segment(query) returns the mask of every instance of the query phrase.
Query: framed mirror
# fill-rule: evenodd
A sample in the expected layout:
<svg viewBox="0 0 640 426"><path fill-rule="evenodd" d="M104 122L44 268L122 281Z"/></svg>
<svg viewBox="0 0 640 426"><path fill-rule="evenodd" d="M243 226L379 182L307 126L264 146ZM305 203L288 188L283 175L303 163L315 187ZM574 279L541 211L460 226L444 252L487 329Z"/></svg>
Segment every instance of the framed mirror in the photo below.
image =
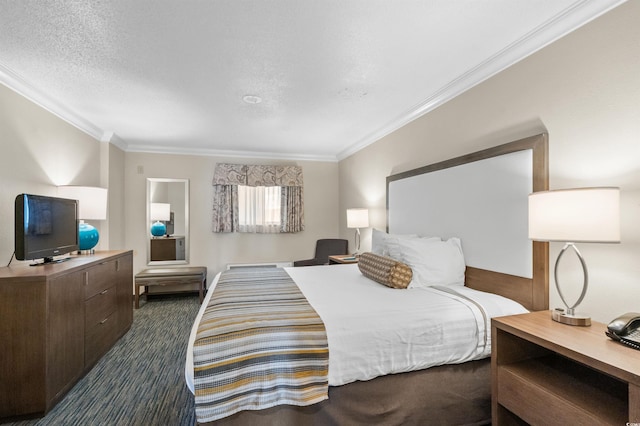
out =
<svg viewBox="0 0 640 426"><path fill-rule="evenodd" d="M147 178L147 227L146 231L147 239L147 265L189 264L189 179L157 178Z"/></svg>

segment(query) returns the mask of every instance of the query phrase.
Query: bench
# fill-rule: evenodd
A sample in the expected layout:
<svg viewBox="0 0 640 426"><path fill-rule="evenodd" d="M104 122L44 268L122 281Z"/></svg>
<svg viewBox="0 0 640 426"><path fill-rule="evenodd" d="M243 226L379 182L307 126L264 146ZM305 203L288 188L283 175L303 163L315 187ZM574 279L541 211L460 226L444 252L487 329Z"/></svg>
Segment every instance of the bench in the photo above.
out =
<svg viewBox="0 0 640 426"><path fill-rule="evenodd" d="M198 284L199 290L200 303L203 303L204 293L206 287L207 267L172 267L170 268L161 268L145 269L135 275L135 309L139 308L140 287L143 286L145 287L157 285L163 286L167 285L186 284Z"/></svg>

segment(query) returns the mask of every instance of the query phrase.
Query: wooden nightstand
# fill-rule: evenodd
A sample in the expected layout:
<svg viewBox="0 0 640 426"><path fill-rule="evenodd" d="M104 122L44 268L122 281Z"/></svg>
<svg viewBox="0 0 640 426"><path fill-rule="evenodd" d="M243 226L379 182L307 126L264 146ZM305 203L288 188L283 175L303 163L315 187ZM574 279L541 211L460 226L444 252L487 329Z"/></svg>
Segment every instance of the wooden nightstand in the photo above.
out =
<svg viewBox="0 0 640 426"><path fill-rule="evenodd" d="M640 352L615 342L604 335L605 325L594 321L590 327L574 327L552 321L550 311L532 313L492 319L492 425L519 424L523 421L532 424L603 424L622 425L640 422Z"/></svg>
<svg viewBox="0 0 640 426"><path fill-rule="evenodd" d="M349 264L356 263L358 262L358 258L356 256L352 255L330 255L329 258L329 264Z"/></svg>

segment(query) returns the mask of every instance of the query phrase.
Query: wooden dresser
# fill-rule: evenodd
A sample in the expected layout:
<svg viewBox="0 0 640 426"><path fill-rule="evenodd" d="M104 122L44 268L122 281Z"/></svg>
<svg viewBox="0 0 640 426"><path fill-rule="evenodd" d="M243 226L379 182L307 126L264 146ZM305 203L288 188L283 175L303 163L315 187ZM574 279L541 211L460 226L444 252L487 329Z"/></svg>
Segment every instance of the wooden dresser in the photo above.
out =
<svg viewBox="0 0 640 426"><path fill-rule="evenodd" d="M618 344L604 335L605 325L594 321L590 327L571 326L552 321L550 310L492 319L492 422L494 426L509 424L572 425L620 425L640 423L640 351Z"/></svg>
<svg viewBox="0 0 640 426"><path fill-rule="evenodd" d="M132 296L133 276L132 251L105 251L90 255L75 255L66 262L31 267L24 264L0 268L0 352L0 419L41 416L47 413L74 385L131 327L133 316Z"/></svg>
<svg viewBox="0 0 640 426"><path fill-rule="evenodd" d="M184 260L186 255L185 246L185 236L173 236L171 237L152 238L150 241L150 261L163 261Z"/></svg>

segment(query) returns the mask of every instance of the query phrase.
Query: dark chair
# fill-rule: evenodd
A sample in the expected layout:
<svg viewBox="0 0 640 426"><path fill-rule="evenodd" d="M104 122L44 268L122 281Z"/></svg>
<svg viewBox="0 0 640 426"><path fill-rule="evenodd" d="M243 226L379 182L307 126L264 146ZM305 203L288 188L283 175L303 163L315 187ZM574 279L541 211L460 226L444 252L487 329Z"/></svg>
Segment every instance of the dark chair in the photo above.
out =
<svg viewBox="0 0 640 426"><path fill-rule="evenodd" d="M328 255L341 255L348 254L348 240L344 239L319 239L316 244L315 257L311 259L294 261L294 266L307 266L328 264L329 260Z"/></svg>

